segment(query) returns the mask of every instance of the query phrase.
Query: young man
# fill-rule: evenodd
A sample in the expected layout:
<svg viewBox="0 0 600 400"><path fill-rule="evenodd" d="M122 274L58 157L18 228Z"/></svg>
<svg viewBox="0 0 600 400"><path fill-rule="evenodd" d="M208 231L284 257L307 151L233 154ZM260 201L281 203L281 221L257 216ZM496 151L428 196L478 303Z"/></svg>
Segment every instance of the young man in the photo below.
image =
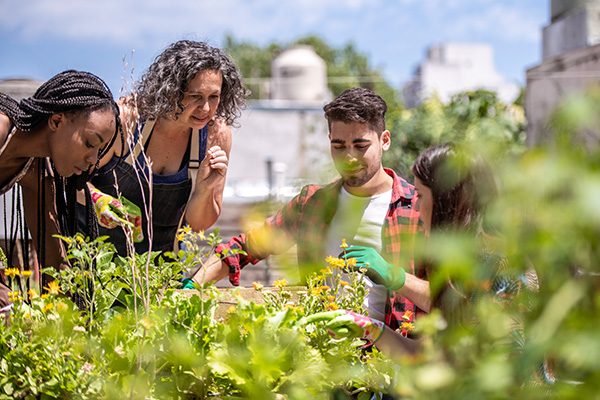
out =
<svg viewBox="0 0 600 400"><path fill-rule="evenodd" d="M417 230L419 213L413 210L416 199L414 187L382 165L382 153L390 148L390 132L384 129L387 106L383 99L368 89L355 88L346 91L324 107L325 115L328 121L332 158L342 178L326 186L306 185L299 194L280 209L276 215L266 220L262 226L234 238L217 248L217 254L232 248L244 250L248 255L225 253L221 259L213 255L192 278L199 283L221 280L228 275L232 285L238 286L240 270L249 263L255 263L273 254L283 253L296 243L301 277L323 268L327 255L339 256L342 238L351 246L347 249L360 263L369 265L366 283L369 291L365 304L371 317L382 320L393 329L397 328L405 311L429 311L429 286L423 270L415 270L412 254L413 240Z"/></svg>

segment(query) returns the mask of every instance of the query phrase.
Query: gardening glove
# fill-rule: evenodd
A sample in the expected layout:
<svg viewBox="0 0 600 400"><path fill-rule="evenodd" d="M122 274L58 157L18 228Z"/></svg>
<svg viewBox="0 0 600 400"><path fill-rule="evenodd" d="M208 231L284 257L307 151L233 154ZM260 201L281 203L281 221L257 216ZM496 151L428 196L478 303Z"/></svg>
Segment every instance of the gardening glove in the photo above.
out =
<svg viewBox="0 0 600 400"><path fill-rule="evenodd" d="M338 257L347 260L354 258L357 262L349 268L353 270L358 270L361 268L366 268L366 276L370 278L375 284L383 285L390 290L395 291L403 287L405 282L405 272L403 268L387 262L373 248L360 246L350 246L347 250Z"/></svg>
<svg viewBox="0 0 600 400"><path fill-rule="evenodd" d="M331 311L318 313L306 317L306 324L323 321L327 321L326 325L329 331L336 337L340 337L362 338L374 343L382 336L384 329L384 323L380 321L346 310Z"/></svg>
<svg viewBox="0 0 600 400"><path fill-rule="evenodd" d="M181 289L195 289L195 282L191 279L187 278L182 281L182 285Z"/></svg>
<svg viewBox="0 0 600 400"><path fill-rule="evenodd" d="M134 243L140 242L143 240L141 212L139 207L122 196L119 200L96 189L91 186L89 189L96 214L100 225L105 228L110 229L123 225L129 225L133 232Z"/></svg>

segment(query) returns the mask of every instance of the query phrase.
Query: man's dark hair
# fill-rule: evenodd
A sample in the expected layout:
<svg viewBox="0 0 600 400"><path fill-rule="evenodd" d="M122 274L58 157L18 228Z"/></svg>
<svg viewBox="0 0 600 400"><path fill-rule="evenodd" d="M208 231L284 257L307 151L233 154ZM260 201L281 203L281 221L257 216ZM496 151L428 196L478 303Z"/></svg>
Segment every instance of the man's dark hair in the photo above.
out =
<svg viewBox="0 0 600 400"><path fill-rule="evenodd" d="M385 102L381 97L370 90L365 88L353 88L344 91L338 97L328 104L324 106L325 116L328 121L329 130L331 131L331 126L333 121L348 123L356 122L361 123L368 123L371 129L375 130L380 135L385 129L385 114L387 110L387 106Z"/></svg>

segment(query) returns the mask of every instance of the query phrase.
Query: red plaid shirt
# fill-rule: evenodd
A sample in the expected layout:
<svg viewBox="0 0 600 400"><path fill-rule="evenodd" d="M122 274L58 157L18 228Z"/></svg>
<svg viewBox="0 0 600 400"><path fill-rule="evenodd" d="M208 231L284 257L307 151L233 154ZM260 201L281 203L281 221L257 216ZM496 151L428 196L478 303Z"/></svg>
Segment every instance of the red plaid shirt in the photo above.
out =
<svg viewBox="0 0 600 400"><path fill-rule="evenodd" d="M229 279L234 286L238 286L241 268L250 263L254 264L273 254L281 254L297 243L297 254L301 275L305 276L309 273L323 268L326 255L326 239L329 226L337 209L337 203L342 184L341 179L325 186L313 185L304 186L300 193L280 209L275 216L267 219L263 225L245 234L232 238L228 243L219 245L216 252L222 255L223 260L229 267ZM388 168L384 171L393 178L392 197L382 231L382 255L387 261L396 265L406 265L406 271L422 279L426 278L425 268L418 267L416 271L413 259L414 236L417 232L419 212L413 210L416 199L415 188ZM413 311L413 316L420 312L413 303L393 292L388 291L385 323L393 329L397 329L403 321L402 316L406 310ZM237 249L245 251L248 255L238 254L227 254L227 249Z"/></svg>

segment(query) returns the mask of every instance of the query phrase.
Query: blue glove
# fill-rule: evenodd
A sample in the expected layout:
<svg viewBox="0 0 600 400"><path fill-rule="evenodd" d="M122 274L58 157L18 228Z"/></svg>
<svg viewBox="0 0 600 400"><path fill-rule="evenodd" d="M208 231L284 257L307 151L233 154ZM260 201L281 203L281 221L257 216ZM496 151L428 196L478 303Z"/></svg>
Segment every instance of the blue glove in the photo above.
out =
<svg viewBox="0 0 600 400"><path fill-rule="evenodd" d="M383 285L388 289L394 291L398 290L404 286L405 280L405 272L403 268L387 262L373 248L361 246L351 246L339 257L346 260L353 258L357 261L351 269L358 270L361 268L366 268L365 275L371 279L375 284Z"/></svg>

